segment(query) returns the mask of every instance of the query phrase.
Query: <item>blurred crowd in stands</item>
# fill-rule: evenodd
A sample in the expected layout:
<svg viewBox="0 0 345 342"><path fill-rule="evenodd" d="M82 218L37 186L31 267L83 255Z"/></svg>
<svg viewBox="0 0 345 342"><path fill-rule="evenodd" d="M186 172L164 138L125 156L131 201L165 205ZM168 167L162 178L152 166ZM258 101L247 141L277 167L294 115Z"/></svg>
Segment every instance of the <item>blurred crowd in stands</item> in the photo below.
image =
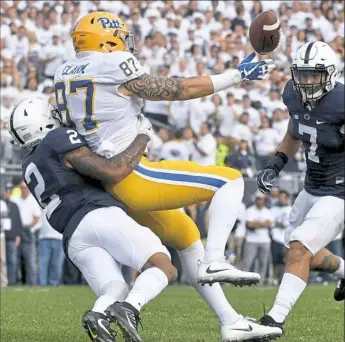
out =
<svg viewBox="0 0 345 342"><path fill-rule="evenodd" d="M0 118L1 140L0 160L2 177L9 165L21 165L22 152L12 145L6 126L11 111L20 101L35 96L45 97L55 105L54 76L56 68L65 61L75 57L69 33L74 23L82 16L92 11L103 10L114 12L124 18L135 35L141 64L153 75L181 77L222 73L226 68L236 68L242 59L252 51L248 38L248 29L253 18L263 10L274 9L280 18L283 35L282 46L267 56L274 60L277 67L266 81L242 83L209 97L182 102L155 102L145 101L144 112L153 122L157 133L149 148L149 159L192 160L202 164L226 165L241 170L245 178L254 178L257 170L261 168L275 151L286 131L289 115L282 100L282 94L286 81L290 79L290 65L294 52L307 41L324 40L337 52L339 69L344 70L344 0L326 1L223 1L219 0L125 1L58 1L4 1L0 1L0 48L1 114ZM22 181L18 187L2 182L2 188L2 245L6 244L8 284L13 285L19 281L27 284L56 285L60 283L77 283L81 281L80 275L62 255L60 236L49 226ZM282 266L283 234L293 197L292 193L277 189L269 197L256 194L246 202L228 247L229 254L234 253L244 269L256 268L270 281L279 281ZM198 224L204 238L207 234L207 203L185 209ZM285 171L303 175L305 166L302 150L289 163ZM260 220L267 228L256 231L250 222ZM335 240L335 249L342 253L340 240ZM2 254L2 272L6 263Z"/></svg>

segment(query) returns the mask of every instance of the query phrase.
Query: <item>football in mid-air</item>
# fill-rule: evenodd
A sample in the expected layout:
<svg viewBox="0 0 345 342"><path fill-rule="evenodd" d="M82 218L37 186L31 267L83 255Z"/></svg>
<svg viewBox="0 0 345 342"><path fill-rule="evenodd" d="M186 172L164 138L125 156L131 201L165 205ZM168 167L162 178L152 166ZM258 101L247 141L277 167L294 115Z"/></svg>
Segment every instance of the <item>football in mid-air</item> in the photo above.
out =
<svg viewBox="0 0 345 342"><path fill-rule="evenodd" d="M252 46L255 51L260 54L266 54L275 50L278 46L280 42L281 38L281 27L280 22L275 11L269 10L270 11L265 11L257 15L252 22L249 29L249 39Z"/></svg>

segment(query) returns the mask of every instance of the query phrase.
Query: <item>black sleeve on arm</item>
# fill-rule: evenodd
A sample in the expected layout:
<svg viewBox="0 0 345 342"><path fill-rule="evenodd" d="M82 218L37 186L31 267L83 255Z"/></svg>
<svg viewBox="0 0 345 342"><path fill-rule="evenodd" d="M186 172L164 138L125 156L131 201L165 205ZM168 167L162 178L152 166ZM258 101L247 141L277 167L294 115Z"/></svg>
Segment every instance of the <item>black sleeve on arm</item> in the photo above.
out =
<svg viewBox="0 0 345 342"><path fill-rule="evenodd" d="M280 172L285 166L288 161L288 158L285 153L281 152L278 151L270 160L265 168L269 168L272 169L277 172L278 175Z"/></svg>

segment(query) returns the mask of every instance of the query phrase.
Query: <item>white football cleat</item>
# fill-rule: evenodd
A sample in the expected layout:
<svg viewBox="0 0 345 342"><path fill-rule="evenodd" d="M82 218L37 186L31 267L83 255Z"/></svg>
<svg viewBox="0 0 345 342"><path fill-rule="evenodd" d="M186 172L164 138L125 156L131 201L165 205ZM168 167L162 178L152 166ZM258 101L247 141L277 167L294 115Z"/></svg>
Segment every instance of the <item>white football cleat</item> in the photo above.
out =
<svg viewBox="0 0 345 342"><path fill-rule="evenodd" d="M271 341L280 337L284 334L281 328L275 327L263 326L259 324L253 322L246 319L242 316L233 324L231 325L222 325L221 330L222 342L230 342L251 341L255 342L262 341Z"/></svg>
<svg viewBox="0 0 345 342"><path fill-rule="evenodd" d="M210 263L199 262L197 277L197 281L203 285L206 284L212 284L216 282L223 282L241 286L246 285L250 285L258 283L260 280L260 275L257 273L241 271L234 266L228 261L224 257L224 260L214 261Z"/></svg>

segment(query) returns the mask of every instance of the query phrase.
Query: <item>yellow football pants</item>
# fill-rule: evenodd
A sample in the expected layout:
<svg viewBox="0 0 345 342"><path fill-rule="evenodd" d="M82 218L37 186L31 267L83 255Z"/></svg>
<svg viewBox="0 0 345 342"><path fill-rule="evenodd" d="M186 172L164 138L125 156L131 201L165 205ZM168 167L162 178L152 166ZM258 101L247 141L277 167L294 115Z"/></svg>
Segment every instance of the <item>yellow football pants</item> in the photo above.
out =
<svg viewBox="0 0 345 342"><path fill-rule="evenodd" d="M138 223L150 228L165 244L179 250L187 248L200 238L199 231L193 220L179 209L189 205L211 200L215 192L225 184L242 176L239 171L227 167L215 166L203 166L194 162L184 161L171 161L149 162L144 156L135 170L120 183L115 185L107 185L106 190L115 198L121 201L128 207L129 213Z"/></svg>

